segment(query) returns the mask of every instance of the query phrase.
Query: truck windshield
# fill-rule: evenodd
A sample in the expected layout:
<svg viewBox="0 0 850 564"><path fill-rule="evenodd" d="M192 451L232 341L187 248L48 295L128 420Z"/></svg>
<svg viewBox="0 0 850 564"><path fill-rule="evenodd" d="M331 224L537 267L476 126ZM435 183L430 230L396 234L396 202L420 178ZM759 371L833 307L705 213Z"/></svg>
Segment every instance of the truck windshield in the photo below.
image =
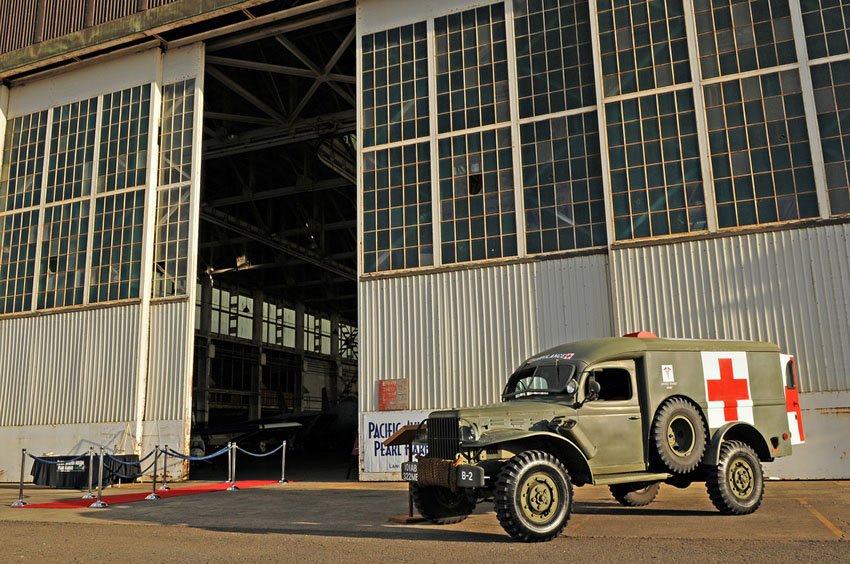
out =
<svg viewBox="0 0 850 564"><path fill-rule="evenodd" d="M575 366L571 364L549 364L521 368L511 376L503 394L503 400L516 399L529 396L559 394L567 394L566 388L567 384L572 378L575 372Z"/></svg>

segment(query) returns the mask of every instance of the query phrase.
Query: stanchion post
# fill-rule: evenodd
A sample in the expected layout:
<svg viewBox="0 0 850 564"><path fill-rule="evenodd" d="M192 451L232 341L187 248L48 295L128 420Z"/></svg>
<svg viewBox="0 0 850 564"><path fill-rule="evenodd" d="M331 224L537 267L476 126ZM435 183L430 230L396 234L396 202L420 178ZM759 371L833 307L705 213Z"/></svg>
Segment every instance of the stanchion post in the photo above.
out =
<svg viewBox="0 0 850 564"><path fill-rule="evenodd" d="M286 454L287 442L285 439L282 444L281 465L281 478L279 482L281 484L287 484L288 480L285 477L285 468Z"/></svg>
<svg viewBox="0 0 850 564"><path fill-rule="evenodd" d="M19 489L19 495L18 500L13 503L10 507L17 508L24 507L28 504L24 499L24 478L25 468L27 453L27 449L22 449L21 462L20 476Z"/></svg>
<svg viewBox="0 0 850 564"><path fill-rule="evenodd" d="M232 448L232 444L229 440L227 444L228 454L228 464L227 473L228 471L226 483L233 483L232 475L232 471L233 467L232 461L233 453Z"/></svg>
<svg viewBox="0 0 850 564"><path fill-rule="evenodd" d="M239 489L236 483L236 457L237 453L236 449L236 445L235 441L230 443L231 451L231 455L230 459L231 463L231 470L230 474L231 480L231 485L227 489L227 491L238 491Z"/></svg>
<svg viewBox="0 0 850 564"><path fill-rule="evenodd" d="M88 485L87 492L81 498L85 500L93 499L96 497L94 494L92 489L93 485L93 478L94 450L92 446L90 446L88 456Z"/></svg>
<svg viewBox="0 0 850 564"><path fill-rule="evenodd" d="M168 473L168 445L165 445L163 452L164 456L162 480L162 486L158 489L161 491L167 491L171 489L168 484L167 471Z"/></svg>
<svg viewBox="0 0 850 564"><path fill-rule="evenodd" d="M150 494L146 496L145 500L159 500L160 496L156 493L157 487L158 461L160 452L159 445L156 445L155 448L154 461L152 479L152 489Z"/></svg>
<svg viewBox="0 0 850 564"><path fill-rule="evenodd" d="M94 508L99 509L108 507L108 504L102 500L103 477L104 461L104 450L102 445L99 450L99 460L98 483L98 489L96 501L90 505L90 508Z"/></svg>

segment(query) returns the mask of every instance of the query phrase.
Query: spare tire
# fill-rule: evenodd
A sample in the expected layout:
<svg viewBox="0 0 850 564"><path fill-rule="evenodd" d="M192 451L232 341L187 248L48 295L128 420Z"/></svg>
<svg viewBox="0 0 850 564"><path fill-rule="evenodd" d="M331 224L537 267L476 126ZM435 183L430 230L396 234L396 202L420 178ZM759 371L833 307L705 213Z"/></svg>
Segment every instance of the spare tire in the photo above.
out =
<svg viewBox="0 0 850 564"><path fill-rule="evenodd" d="M706 431L703 419L695 406L683 398L670 398L663 403L657 412L653 422L652 431L652 439L655 450L662 465L673 474L684 474L692 471L699 465L705 452L706 444Z"/></svg>

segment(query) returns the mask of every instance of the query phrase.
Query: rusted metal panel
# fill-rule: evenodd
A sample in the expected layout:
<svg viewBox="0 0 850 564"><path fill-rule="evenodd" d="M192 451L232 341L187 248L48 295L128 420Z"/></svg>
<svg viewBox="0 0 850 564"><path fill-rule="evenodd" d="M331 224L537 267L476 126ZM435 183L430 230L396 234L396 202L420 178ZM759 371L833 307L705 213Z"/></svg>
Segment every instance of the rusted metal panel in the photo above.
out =
<svg viewBox="0 0 850 564"><path fill-rule="evenodd" d="M665 337L690 338L756 339L777 342L783 350L798 356L802 392L850 391L850 262L850 224L840 224L797 229L737 235L713 239L617 250L611 256L617 334L644 328Z"/></svg>
<svg viewBox="0 0 850 564"><path fill-rule="evenodd" d="M0 356L5 364L0 374L0 426L27 426L126 421L132 419L137 377L135 363L138 353L137 333L139 312L139 305L122 306L0 320Z"/></svg>
<svg viewBox="0 0 850 564"><path fill-rule="evenodd" d="M186 394L186 388L189 384L186 378L187 365L192 363L192 351L186 351L187 332L193 332L193 322L190 317L194 312L188 306L188 300L167 303L152 304L150 319L150 343L145 411L145 421L182 419Z"/></svg>
<svg viewBox="0 0 850 564"><path fill-rule="evenodd" d="M360 354L359 399L361 412L378 410L377 381L383 379L406 378L410 381L410 409L429 409L497 402L508 375L528 356L553 345L578 339L611 335L606 254L577 257L390 278L365 279L360 282Z"/></svg>
<svg viewBox="0 0 850 564"><path fill-rule="evenodd" d="M137 0L98 0L93 7L93 24L96 25L114 20L137 12Z"/></svg>
<svg viewBox="0 0 850 564"><path fill-rule="evenodd" d="M85 3L78 0L45 0L44 23L43 33L41 39L44 40L55 38L83 29L85 25Z"/></svg>
<svg viewBox="0 0 850 564"><path fill-rule="evenodd" d="M0 54L16 50L32 43L35 29L36 12L35 3L30 0L0 0L0 22L2 22L3 29L0 35Z"/></svg>

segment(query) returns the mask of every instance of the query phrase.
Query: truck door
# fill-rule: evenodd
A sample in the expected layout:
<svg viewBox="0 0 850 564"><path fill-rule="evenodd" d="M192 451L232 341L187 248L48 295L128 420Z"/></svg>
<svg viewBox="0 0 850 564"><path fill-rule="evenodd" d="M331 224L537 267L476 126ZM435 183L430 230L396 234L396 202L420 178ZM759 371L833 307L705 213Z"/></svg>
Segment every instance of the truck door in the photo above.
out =
<svg viewBox="0 0 850 564"><path fill-rule="evenodd" d="M578 412L578 425L597 449L597 453L590 461L595 474L619 473L645 470L643 438L644 434L636 381L635 364L633 360L600 363L590 367L583 377L579 401L588 396L590 382L594 380L600 385L599 397L585 402Z"/></svg>
<svg viewBox="0 0 850 564"><path fill-rule="evenodd" d="M797 379L796 364L794 357L790 355L780 355L780 359L783 373L785 378L785 388L786 408L791 439L791 444L794 445L805 443L805 437L804 435Z"/></svg>

